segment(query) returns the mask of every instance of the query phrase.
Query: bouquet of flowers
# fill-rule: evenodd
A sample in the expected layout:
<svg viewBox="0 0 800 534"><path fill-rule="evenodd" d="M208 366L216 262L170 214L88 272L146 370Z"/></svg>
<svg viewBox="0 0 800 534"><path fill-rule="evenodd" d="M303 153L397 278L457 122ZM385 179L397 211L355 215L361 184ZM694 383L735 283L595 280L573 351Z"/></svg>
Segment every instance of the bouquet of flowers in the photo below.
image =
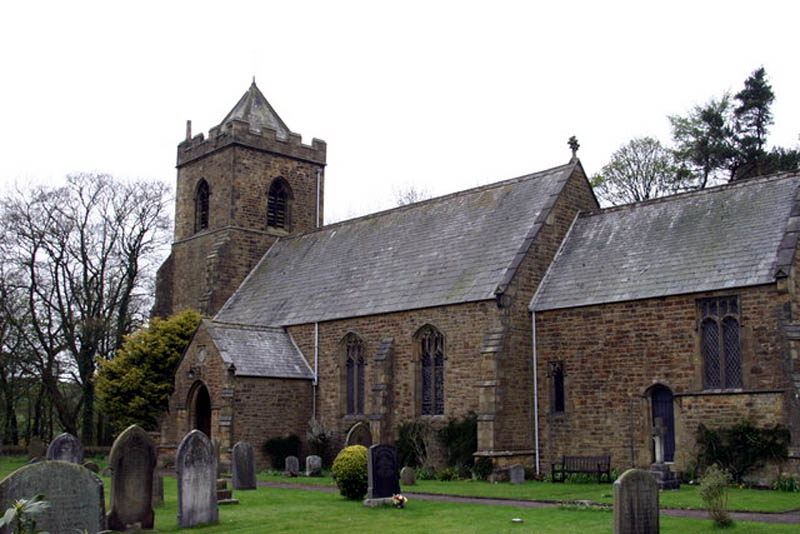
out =
<svg viewBox="0 0 800 534"><path fill-rule="evenodd" d="M400 494L397 494L392 497L392 501L395 507L398 508L404 508L405 505L407 501L406 497Z"/></svg>

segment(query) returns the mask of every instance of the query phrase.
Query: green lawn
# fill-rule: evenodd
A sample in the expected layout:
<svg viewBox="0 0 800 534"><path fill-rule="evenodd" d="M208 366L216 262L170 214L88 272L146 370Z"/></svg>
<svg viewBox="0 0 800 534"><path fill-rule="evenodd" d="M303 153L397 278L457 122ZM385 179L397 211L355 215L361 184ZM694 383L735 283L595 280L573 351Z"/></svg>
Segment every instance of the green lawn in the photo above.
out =
<svg viewBox="0 0 800 534"><path fill-rule="evenodd" d="M515 486L508 483L494 483L475 481L455 481L445 482L425 480L418 480L416 485L403 488L404 491L413 492L489 497L564 501L587 500L602 504L613 504L613 486L609 484L575 483L556 483L527 481L524 485ZM729 492L729 506L731 510L776 512L800 508L800 493L731 488ZM695 486L682 485L680 490L660 492L660 506L670 507L704 509L704 506ZM330 477L312 478L303 477L290 478L259 473L258 479L278 482L323 485L335 485Z"/></svg>

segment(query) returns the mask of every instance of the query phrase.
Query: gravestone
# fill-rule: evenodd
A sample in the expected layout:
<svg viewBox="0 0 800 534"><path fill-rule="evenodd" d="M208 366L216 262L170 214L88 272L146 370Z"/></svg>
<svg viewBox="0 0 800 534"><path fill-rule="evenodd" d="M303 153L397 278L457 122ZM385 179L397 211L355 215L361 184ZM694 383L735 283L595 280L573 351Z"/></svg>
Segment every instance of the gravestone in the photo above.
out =
<svg viewBox="0 0 800 534"><path fill-rule="evenodd" d="M284 476L294 477L299 475L299 459L295 456L287 456L285 460L285 469Z"/></svg>
<svg viewBox="0 0 800 534"><path fill-rule="evenodd" d="M406 466L401 469L400 474L400 482L401 486L408 486L415 485L416 481L416 472L414 468L409 466Z"/></svg>
<svg viewBox="0 0 800 534"><path fill-rule="evenodd" d="M514 464L509 469L509 473L510 483L517 485L524 484L525 478L525 474L524 467L519 464Z"/></svg>
<svg viewBox="0 0 800 534"><path fill-rule="evenodd" d="M79 464L83 464L84 452L83 446L76 436L65 432L54 438L47 449L47 460L59 460Z"/></svg>
<svg viewBox="0 0 800 534"><path fill-rule="evenodd" d="M658 485L654 477L646 471L639 469L629 469L614 482L614 534L659 534L659 516Z"/></svg>
<svg viewBox="0 0 800 534"><path fill-rule="evenodd" d="M234 445L232 452L232 484L234 490L255 490L256 486L255 465L254 450L251 444L246 441L240 441Z"/></svg>
<svg viewBox="0 0 800 534"><path fill-rule="evenodd" d="M400 493L399 479L398 474L396 451L393 445L374 445L369 448L368 455L368 499L375 499L390 498L394 495Z"/></svg>
<svg viewBox="0 0 800 534"><path fill-rule="evenodd" d="M164 504L164 495L163 476L159 475L154 472L153 479L152 504L154 507L159 506Z"/></svg>
<svg viewBox="0 0 800 534"><path fill-rule="evenodd" d="M320 456L315 455L311 455L306 457L306 465L305 476L310 477L318 477L322 476L322 460Z"/></svg>
<svg viewBox="0 0 800 534"><path fill-rule="evenodd" d="M119 435L113 443L109 457L110 466L112 470L111 485L111 503L108 515L108 528L114 530L125 530L138 526L143 529L152 529L154 525L154 514L152 504L153 482L153 474L156 463L156 451L155 446L148 434L137 425L131 425Z"/></svg>
<svg viewBox="0 0 800 534"><path fill-rule="evenodd" d="M46 449L45 445L39 436L34 436L29 440L27 451L29 459L40 458L45 455Z"/></svg>
<svg viewBox="0 0 800 534"><path fill-rule="evenodd" d="M200 430L195 429L188 433L182 440L178 448L175 467L178 479L178 524L182 527L190 527L200 524L218 522L218 509L216 495L216 475L217 469L215 451L210 439Z"/></svg>
<svg viewBox="0 0 800 534"><path fill-rule="evenodd" d="M662 418L658 417L654 419L653 434L655 458L655 462L651 465L649 470L656 480L661 490L668 490L679 489L680 483L675 474L664 461L665 440L667 433L667 429L663 422Z"/></svg>
<svg viewBox="0 0 800 534"><path fill-rule="evenodd" d="M29 498L43 493L50 505L46 510L36 515L37 528L55 534L70 534L87 531L93 533L104 529L104 504L103 481L96 475L80 465L59 461L42 461L18 469L0 482L0 510L4 511L20 498ZM13 528L0 528L0 534L13 533Z"/></svg>

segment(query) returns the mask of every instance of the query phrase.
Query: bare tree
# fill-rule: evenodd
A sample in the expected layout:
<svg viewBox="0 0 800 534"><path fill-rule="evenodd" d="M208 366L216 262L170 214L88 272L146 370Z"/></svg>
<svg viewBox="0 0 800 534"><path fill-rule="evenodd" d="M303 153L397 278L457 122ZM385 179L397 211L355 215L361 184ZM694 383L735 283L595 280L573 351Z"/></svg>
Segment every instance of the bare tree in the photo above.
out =
<svg viewBox="0 0 800 534"><path fill-rule="evenodd" d="M27 290L26 322L16 325L28 349L35 355L34 366L56 409L60 422L68 432L77 433L79 414L82 439L88 443L93 442L94 400L93 376L96 358L111 358L124 337L145 319L150 296L144 289L154 272L156 251L168 240L169 219L166 214L167 187L162 182L150 181L121 182L103 174L80 174L67 177L67 185L57 188L40 187L18 192L2 201L2 218L7 246L2 261L7 268L14 269L21 287ZM81 395L77 402L67 399L59 383L67 376L80 385Z"/></svg>
<svg viewBox="0 0 800 534"><path fill-rule="evenodd" d="M418 202L431 198L432 194L428 189L419 187L412 184L404 184L404 185L394 188L393 192L394 194L396 205L401 206Z"/></svg>

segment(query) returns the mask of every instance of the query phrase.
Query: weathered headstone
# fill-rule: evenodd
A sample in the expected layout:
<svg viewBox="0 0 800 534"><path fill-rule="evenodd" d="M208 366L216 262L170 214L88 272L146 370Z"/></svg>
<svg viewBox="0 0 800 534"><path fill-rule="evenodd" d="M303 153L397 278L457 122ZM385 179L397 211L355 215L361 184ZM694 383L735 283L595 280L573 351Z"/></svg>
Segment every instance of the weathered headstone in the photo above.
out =
<svg viewBox="0 0 800 534"><path fill-rule="evenodd" d="M156 462L156 451L155 446L148 434L137 425L131 425L117 437L113 444L110 454L110 465L112 469L111 492L111 503L107 521L109 529L120 530L135 528L152 529L154 525L154 514L152 505L153 481L153 472Z"/></svg>
<svg viewBox="0 0 800 534"><path fill-rule="evenodd" d="M100 470L98 465L95 462L91 461L87 461L83 463L84 467L92 472L97 474Z"/></svg>
<svg viewBox="0 0 800 534"><path fill-rule="evenodd" d="M654 442L655 463L661 464L664 463L664 444L667 431L666 426L665 426L661 417L657 417L654 421L652 434Z"/></svg>
<svg viewBox="0 0 800 534"><path fill-rule="evenodd" d="M164 504L164 493L163 476L158 474L154 473L153 478L152 503L153 507Z"/></svg>
<svg viewBox="0 0 800 534"><path fill-rule="evenodd" d="M29 459L37 458L41 458L46 453L46 448L44 442L37 436L33 436L29 441L27 451Z"/></svg>
<svg viewBox="0 0 800 534"><path fill-rule="evenodd" d="M614 534L659 534L659 518L658 485L654 477L646 471L638 469L629 469L614 482Z"/></svg>
<svg viewBox="0 0 800 534"><path fill-rule="evenodd" d="M650 467L649 472L656 480L660 489L665 490L680 489L680 482L675 474L664 461L665 440L667 433L667 429L661 417L654 418L653 433L655 461Z"/></svg>
<svg viewBox="0 0 800 534"><path fill-rule="evenodd" d="M525 478L525 473L524 468L521 464L516 464L509 467L509 475L510 483L517 485L524 484Z"/></svg>
<svg viewBox="0 0 800 534"><path fill-rule="evenodd" d="M176 458L176 471L178 479L178 524L182 527L190 527L200 524L218 522L218 509L216 495L216 473L217 469L215 452L211 441L202 431L195 429L188 433L182 440L178 448Z"/></svg>
<svg viewBox="0 0 800 534"><path fill-rule="evenodd" d="M83 446L78 438L71 434L65 432L54 438L47 449L47 460L59 460L79 464L83 464L84 452Z"/></svg>
<svg viewBox="0 0 800 534"><path fill-rule="evenodd" d="M104 504L103 481L96 475L80 465L59 461L43 461L22 467L0 482L0 510L4 511L20 498L29 498L43 493L50 505L48 509L36 515L37 528L56 534L69 534L86 531L94 533L104 529ZM14 529L0 527L0 534L11 533Z"/></svg>
<svg viewBox="0 0 800 534"><path fill-rule="evenodd" d="M368 455L368 499L373 499L390 498L394 495L400 493L399 478L398 473L396 451L393 445L374 445L369 448Z"/></svg>
<svg viewBox="0 0 800 534"><path fill-rule="evenodd" d="M317 477L322 476L322 457L315 455L311 455L306 457L306 465L305 476L310 477Z"/></svg>
<svg viewBox="0 0 800 534"><path fill-rule="evenodd" d="M255 462L254 450L251 444L246 441L240 441L234 445L232 452L232 484L234 490L256 490Z"/></svg>
<svg viewBox="0 0 800 534"><path fill-rule="evenodd" d="M299 459L295 456L287 456L285 460L285 470L284 475L287 476L294 477L299 475Z"/></svg>
<svg viewBox="0 0 800 534"><path fill-rule="evenodd" d="M401 486L408 486L415 485L416 481L416 472L414 468L409 466L406 466L401 469L400 474L400 482Z"/></svg>

